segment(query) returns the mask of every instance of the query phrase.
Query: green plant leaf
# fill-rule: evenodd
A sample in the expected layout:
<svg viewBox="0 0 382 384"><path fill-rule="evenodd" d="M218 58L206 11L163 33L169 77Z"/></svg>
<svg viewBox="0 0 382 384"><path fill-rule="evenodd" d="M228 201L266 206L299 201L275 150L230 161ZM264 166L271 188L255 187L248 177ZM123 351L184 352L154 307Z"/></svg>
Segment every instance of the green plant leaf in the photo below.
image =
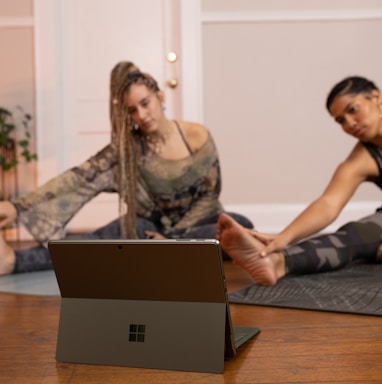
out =
<svg viewBox="0 0 382 384"><path fill-rule="evenodd" d="M17 156L16 144L13 136L18 128L14 121L15 121L13 113L4 107L0 107L0 169L7 171L19 164L20 159L16 158L10 158L10 153L14 152L14 155ZM29 124L32 119L31 115L25 112L23 108L19 105L15 107L21 115L20 122L23 128L22 134L25 136L20 140L18 140L17 145L23 150L18 154L27 162L38 159L37 154L30 151L30 142L31 136Z"/></svg>

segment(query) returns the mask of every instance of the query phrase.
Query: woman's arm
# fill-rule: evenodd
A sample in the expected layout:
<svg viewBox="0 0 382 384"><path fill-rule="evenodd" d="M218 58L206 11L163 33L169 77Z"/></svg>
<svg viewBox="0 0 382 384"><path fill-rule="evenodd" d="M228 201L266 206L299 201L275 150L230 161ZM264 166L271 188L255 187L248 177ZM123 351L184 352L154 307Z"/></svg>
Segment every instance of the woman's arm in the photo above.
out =
<svg viewBox="0 0 382 384"><path fill-rule="evenodd" d="M29 231L37 241L44 243L55 235L57 236L72 217L78 212L81 207L101 192L104 191L115 191L115 167L117 163L116 149L109 145L79 166L69 170L52 179L34 191L29 193L22 197L13 201L13 203L17 210L19 220Z"/></svg>
<svg viewBox="0 0 382 384"><path fill-rule="evenodd" d="M284 249L287 245L297 242L307 237L315 234L333 222L338 216L346 204L350 199L360 184L369 178L378 176L378 168L375 162L363 145L359 142L345 161L338 166L322 195L314 201L265 247L261 253L264 256L274 251L280 250Z"/></svg>

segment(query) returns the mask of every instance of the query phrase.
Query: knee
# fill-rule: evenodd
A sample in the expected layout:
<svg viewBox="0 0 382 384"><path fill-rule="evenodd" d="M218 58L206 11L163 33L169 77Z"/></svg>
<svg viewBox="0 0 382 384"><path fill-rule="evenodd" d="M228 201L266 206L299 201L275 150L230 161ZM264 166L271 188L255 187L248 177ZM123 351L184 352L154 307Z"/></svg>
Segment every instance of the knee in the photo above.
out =
<svg viewBox="0 0 382 384"><path fill-rule="evenodd" d="M362 239L364 241L371 242L381 241L382 229L380 226L373 222L369 221L368 222L352 221L354 222L349 222L344 225L340 227L338 231L348 233L349 235L356 236Z"/></svg>

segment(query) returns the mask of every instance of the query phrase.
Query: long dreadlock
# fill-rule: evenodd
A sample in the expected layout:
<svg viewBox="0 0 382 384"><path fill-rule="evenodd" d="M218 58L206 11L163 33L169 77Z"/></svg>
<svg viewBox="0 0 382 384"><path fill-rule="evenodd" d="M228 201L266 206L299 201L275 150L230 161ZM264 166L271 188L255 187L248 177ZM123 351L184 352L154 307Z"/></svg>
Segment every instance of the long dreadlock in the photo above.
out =
<svg viewBox="0 0 382 384"><path fill-rule="evenodd" d="M121 235L122 238L137 238L135 223L136 217L136 186L137 182L136 169L136 161L133 134L141 134L139 130L134 129L131 119L124 107L123 98L133 84L144 84L149 89L156 93L160 90L156 81L149 74L141 72L137 66L133 63L124 61L118 63L113 69L111 73L110 88L110 118L112 127L111 138L112 144L117 148L119 164L118 174L119 192L119 208Z"/></svg>

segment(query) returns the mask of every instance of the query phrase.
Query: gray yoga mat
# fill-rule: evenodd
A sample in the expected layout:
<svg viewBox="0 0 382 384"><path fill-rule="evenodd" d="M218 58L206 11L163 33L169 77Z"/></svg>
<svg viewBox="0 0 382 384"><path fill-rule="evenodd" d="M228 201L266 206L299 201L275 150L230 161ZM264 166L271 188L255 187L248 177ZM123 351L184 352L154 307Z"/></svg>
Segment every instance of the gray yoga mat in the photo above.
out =
<svg viewBox="0 0 382 384"><path fill-rule="evenodd" d="M273 287L259 286L255 284L229 294L229 301L232 303L313 310L382 316L382 264L355 264L337 271L297 276L288 276L282 279Z"/></svg>
<svg viewBox="0 0 382 384"><path fill-rule="evenodd" d="M0 292L5 292L12 293L36 295L53 296L59 296L60 294L55 275L53 270L49 270L47 271L31 272L27 273L13 274L4 276L0 276Z"/></svg>

